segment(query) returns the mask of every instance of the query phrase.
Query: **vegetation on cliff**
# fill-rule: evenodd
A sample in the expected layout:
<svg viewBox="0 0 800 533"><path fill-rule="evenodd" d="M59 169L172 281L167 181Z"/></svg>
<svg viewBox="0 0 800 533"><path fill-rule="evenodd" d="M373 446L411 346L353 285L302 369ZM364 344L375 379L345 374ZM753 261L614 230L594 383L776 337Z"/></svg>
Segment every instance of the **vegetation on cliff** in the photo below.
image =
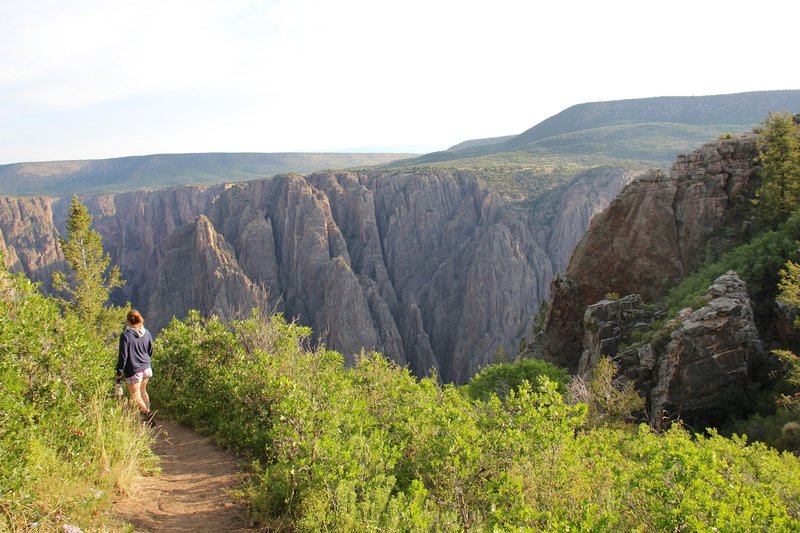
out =
<svg viewBox="0 0 800 533"><path fill-rule="evenodd" d="M322 347L308 348L309 330L275 316L254 316L228 324L194 313L185 321L174 320L158 339L159 378L154 393L164 411L250 456L253 473L246 493L256 514L272 529L290 531L410 531L611 530L790 530L800 527L799 459L738 438L693 435L677 425L660 435L645 426L614 427L586 424L587 405L568 402L546 375L507 389L503 400L495 394L473 401L463 388L439 384L435 376L417 379L377 354L362 354L352 368L345 367L342 355Z"/></svg>
<svg viewBox="0 0 800 533"><path fill-rule="evenodd" d="M760 220L768 225L774 225L786 219L800 206L800 125L789 113L771 113L763 123L759 160L763 178L762 183L757 192L755 202Z"/></svg>
<svg viewBox="0 0 800 533"><path fill-rule="evenodd" d="M670 320L685 308L697 309L707 304L705 297L707 289L719 276L728 271L735 271L746 282L748 295L752 302L755 320L762 338L768 339L772 355L763 361L752 361L749 370L754 386L741 396L752 416L730 422L724 429L727 434L742 433L781 449L800 452L800 403L794 400L800 392L800 382L796 379L798 359L790 350L798 333L776 332L776 298L796 310L800 302L796 297L798 284L796 263L800 229L800 126L789 114L770 114L762 124L758 156L760 184L755 193L754 209L749 211L744 206L738 214L748 220L755 220L755 229L742 233L727 227L722 228L727 234L718 239L715 247L708 245L706 261L655 305L667 311L661 320L653 324L648 332L636 331L626 342L634 343L659 339L664 343L669 341L675 322ZM719 242L728 244L720 248Z"/></svg>
<svg viewBox="0 0 800 533"><path fill-rule="evenodd" d="M21 275L12 275L0 266L0 531L56 530L66 523L96 531L111 520L108 514L115 491L127 489L135 472L154 464L149 449L150 437L135 415L127 412L120 403L108 398L114 373L115 347L74 313L63 314L54 300L41 294L36 286Z"/></svg>

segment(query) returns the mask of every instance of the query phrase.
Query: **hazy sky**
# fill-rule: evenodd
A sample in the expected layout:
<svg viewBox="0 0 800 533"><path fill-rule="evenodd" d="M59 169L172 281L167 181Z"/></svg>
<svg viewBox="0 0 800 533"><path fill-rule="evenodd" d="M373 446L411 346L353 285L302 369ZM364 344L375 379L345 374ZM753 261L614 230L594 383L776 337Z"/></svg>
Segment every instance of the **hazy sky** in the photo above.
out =
<svg viewBox="0 0 800 533"><path fill-rule="evenodd" d="M670 95L708 95L757 90L800 89L800 72L794 59L798 49L795 29L800 11L792 0L729 1L425 0L218 0L0 0L0 163L180 152L440 150L467 139L517 134L569 106L583 102Z"/></svg>

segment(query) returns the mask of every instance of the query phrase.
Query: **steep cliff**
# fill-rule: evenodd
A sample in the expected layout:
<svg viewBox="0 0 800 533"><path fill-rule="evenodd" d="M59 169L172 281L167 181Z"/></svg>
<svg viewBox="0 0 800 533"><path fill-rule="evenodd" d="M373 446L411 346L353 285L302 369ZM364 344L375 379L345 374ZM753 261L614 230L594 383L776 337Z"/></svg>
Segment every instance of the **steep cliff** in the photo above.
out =
<svg viewBox="0 0 800 533"><path fill-rule="evenodd" d="M540 300L548 297L550 278L564 267L570 250L593 214L600 211L637 173L607 168L581 174L569 183L532 202L511 204L483 188L473 174L446 171L436 172L318 173L305 177L294 175L214 187L188 187L159 191L125 193L85 198L113 262L120 265L128 283L116 298L141 308L155 330L192 308L229 318L247 314L252 306L274 308L313 327L319 340L351 357L362 349L377 349L421 375L435 368L446 381L463 382L491 360L498 349L514 352L521 337L530 335L531 320ZM4 199L2 236L15 267L43 280L59 259L56 228L63 225L67 201L40 198L27 200L37 207L34 214L22 211L20 199Z"/></svg>
<svg viewBox="0 0 800 533"><path fill-rule="evenodd" d="M608 293L639 294L646 301L654 301L687 275L703 256L706 245L718 229L731 227L741 206L750 200L756 181L757 135L750 134L707 144L687 155L679 156L668 175L655 171L630 183L601 215L594 218L572 253L565 275L575 286L570 291L554 290L544 332L529 350L534 354L575 370L582 352L582 329L574 324L581 324L586 306L601 300Z"/></svg>
<svg viewBox="0 0 800 533"><path fill-rule="evenodd" d="M584 328L583 351L578 372L584 373L595 365L601 356L611 357L617 363L620 374L634 383L646 399L646 410L654 427L662 427L678 418L692 425L717 425L733 417L748 414L749 393L758 389L755 376L765 357L765 350L756 327L746 286L736 273L731 271L717 278L709 288L705 298L706 304L695 310L686 309L647 339L626 347L622 344L635 330L648 331L654 314L643 305L640 295L630 295L616 301L604 300L587 307L583 321Z"/></svg>
<svg viewBox="0 0 800 533"><path fill-rule="evenodd" d="M651 422L658 425L664 417L685 419L691 423L698 421L715 424L737 415L747 414L747 393L753 386L750 369L764 357L764 348L755 325L752 309L745 284L734 272L728 272L716 280L709 288L707 305L684 316L657 361L655 385L650 393Z"/></svg>
<svg viewBox="0 0 800 533"><path fill-rule="evenodd" d="M53 224L54 217L53 213L55 204L57 211L58 199L40 197L18 198L0 197L0 249L5 257L5 263L12 272L23 272L35 281L42 281L45 286L49 286L52 272L62 264L63 258L58 239L58 233Z"/></svg>

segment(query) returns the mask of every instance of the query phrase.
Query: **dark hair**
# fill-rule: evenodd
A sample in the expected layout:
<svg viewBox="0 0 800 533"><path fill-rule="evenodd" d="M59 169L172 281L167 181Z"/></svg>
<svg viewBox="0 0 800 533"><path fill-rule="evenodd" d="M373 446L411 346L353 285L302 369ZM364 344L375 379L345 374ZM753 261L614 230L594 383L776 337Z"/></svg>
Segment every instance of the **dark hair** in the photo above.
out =
<svg viewBox="0 0 800 533"><path fill-rule="evenodd" d="M128 312L126 320L132 326L137 326L144 323L144 321L141 315L138 310L134 309Z"/></svg>

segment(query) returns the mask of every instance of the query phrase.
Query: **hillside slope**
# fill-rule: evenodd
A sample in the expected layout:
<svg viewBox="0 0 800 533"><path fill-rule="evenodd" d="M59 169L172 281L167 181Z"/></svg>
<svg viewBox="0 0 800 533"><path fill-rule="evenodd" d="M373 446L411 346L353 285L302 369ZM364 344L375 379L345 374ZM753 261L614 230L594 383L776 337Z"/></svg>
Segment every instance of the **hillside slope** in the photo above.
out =
<svg viewBox="0 0 800 533"><path fill-rule="evenodd" d="M634 160L667 169L678 154L688 152L700 144L721 135L747 132L760 123L770 111L797 112L800 108L800 90L762 91L721 95L661 97L585 103L573 106L545 120L516 136L463 142L445 151L429 154L413 159L390 163L391 167L441 164L479 158L501 161L509 159L509 154L528 153L532 158L555 157L591 157L600 164L609 160Z"/></svg>
<svg viewBox="0 0 800 533"><path fill-rule="evenodd" d="M759 183L758 135L750 134L709 143L677 160L668 175L657 170L630 183L604 212L595 217L573 252L564 276L554 279L544 328L521 355L547 359L585 376L602 357L611 357L644 397L651 424L658 428L678 418L695 427L717 426L734 417L752 414L757 395L767 387L777 366L767 347L776 347L776 325L781 319L775 301L778 269L796 253L797 217L791 217L779 231L754 232L750 202ZM687 279L692 280L687 298L670 292ZM718 262L708 259L742 241Z"/></svg>
<svg viewBox="0 0 800 533"><path fill-rule="evenodd" d="M404 157L408 154L336 153L199 153L195 154L164 154L107 159L19 163L0 166L0 194L13 195L55 195L75 193L96 193L154 189L184 185L214 184L241 181L292 172L305 173L328 169L372 166Z"/></svg>

